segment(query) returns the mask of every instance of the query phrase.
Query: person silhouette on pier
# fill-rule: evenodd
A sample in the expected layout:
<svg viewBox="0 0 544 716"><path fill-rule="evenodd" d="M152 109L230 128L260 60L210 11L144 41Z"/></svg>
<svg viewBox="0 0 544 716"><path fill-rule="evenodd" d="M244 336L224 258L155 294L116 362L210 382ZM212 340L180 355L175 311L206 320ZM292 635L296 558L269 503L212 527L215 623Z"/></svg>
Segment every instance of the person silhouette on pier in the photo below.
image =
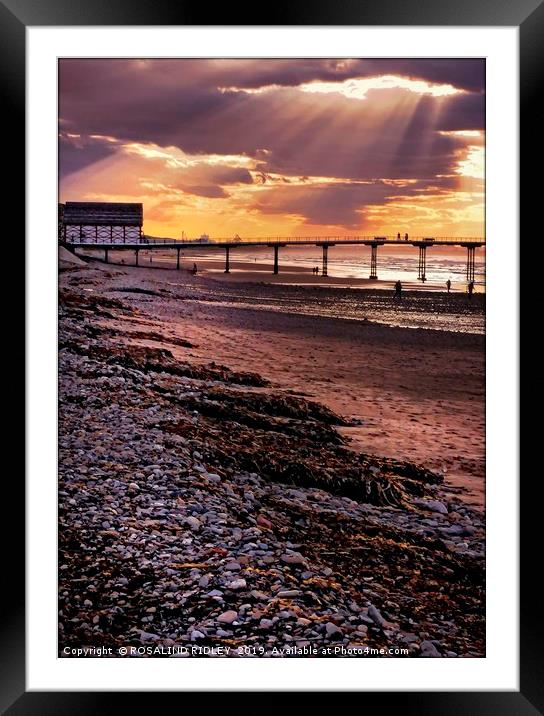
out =
<svg viewBox="0 0 544 716"><path fill-rule="evenodd" d="M401 235L400 232L398 232L397 237L398 241L399 240L401 239Z"/></svg>
<svg viewBox="0 0 544 716"><path fill-rule="evenodd" d="M398 298L400 301L402 297L402 285L400 280L397 280L395 284L395 291L394 298Z"/></svg>
<svg viewBox="0 0 544 716"><path fill-rule="evenodd" d="M468 285L468 293L469 301L470 299L471 301L474 290L474 281L470 281Z"/></svg>
<svg viewBox="0 0 544 716"><path fill-rule="evenodd" d="M404 240L407 241L408 241L408 233L405 233Z"/></svg>
<svg viewBox="0 0 544 716"><path fill-rule="evenodd" d="M446 282L447 291L448 295L450 293L451 285L451 281L449 278Z"/></svg>

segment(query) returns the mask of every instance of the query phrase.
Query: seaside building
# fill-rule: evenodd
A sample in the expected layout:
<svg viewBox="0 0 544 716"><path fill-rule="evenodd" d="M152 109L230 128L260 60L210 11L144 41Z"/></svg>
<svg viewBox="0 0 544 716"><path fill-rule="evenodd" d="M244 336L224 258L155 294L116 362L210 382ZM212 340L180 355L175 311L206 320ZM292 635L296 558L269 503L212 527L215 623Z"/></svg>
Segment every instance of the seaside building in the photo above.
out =
<svg viewBox="0 0 544 716"><path fill-rule="evenodd" d="M69 242L98 243L102 242L117 243L134 243L142 241L143 211L143 203L81 202L67 202L63 205L59 205L59 227L61 231L61 240Z"/></svg>

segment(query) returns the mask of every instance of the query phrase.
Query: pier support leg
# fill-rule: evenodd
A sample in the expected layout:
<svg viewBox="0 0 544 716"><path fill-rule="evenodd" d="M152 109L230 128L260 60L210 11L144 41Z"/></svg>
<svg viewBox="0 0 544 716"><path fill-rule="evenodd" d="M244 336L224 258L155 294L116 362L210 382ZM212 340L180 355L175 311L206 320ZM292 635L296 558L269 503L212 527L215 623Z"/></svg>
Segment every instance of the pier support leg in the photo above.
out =
<svg viewBox="0 0 544 716"><path fill-rule="evenodd" d="M371 267L369 279L378 280L377 271L377 256L378 244L371 244Z"/></svg>
<svg viewBox="0 0 544 716"><path fill-rule="evenodd" d="M225 266L225 273L230 273L230 247L226 247Z"/></svg>
<svg viewBox="0 0 544 716"><path fill-rule="evenodd" d="M138 266L139 266L139 249L135 249L135 265Z"/></svg>
<svg viewBox="0 0 544 716"><path fill-rule="evenodd" d="M327 276L328 274L328 245L324 244L322 248L323 250L322 274L323 276Z"/></svg>
<svg viewBox="0 0 544 716"><path fill-rule="evenodd" d="M274 246L274 266L273 273L277 275L279 272L279 246Z"/></svg>
<svg viewBox="0 0 544 716"><path fill-rule="evenodd" d="M176 269L179 270L180 268L180 248L177 248L177 256Z"/></svg>
<svg viewBox="0 0 544 716"><path fill-rule="evenodd" d="M475 246L467 246L467 258L466 277L467 283L473 282L475 278Z"/></svg>
<svg viewBox="0 0 544 716"><path fill-rule="evenodd" d="M126 243L126 227L127 226L123 225L123 243Z"/></svg>
<svg viewBox="0 0 544 716"><path fill-rule="evenodd" d="M109 251L106 247L104 251L105 255L105 262L106 264L109 263Z"/></svg>
<svg viewBox="0 0 544 716"><path fill-rule="evenodd" d="M418 275L418 279L425 283L426 279L426 246L419 246L419 252Z"/></svg>

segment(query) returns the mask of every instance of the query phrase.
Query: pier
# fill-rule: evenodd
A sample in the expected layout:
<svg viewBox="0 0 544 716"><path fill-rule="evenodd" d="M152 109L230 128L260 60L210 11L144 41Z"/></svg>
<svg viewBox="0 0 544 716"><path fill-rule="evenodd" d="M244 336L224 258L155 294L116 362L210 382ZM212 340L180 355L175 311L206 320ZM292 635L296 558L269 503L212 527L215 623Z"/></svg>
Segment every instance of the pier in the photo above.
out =
<svg viewBox="0 0 544 716"><path fill-rule="evenodd" d="M225 249L225 273L230 274L231 252L240 247L267 247L273 250L273 274L278 275L280 271L280 249L286 249L291 246L316 246L322 248L322 276L328 276L329 249L339 245L360 245L370 248L370 280L378 280L378 250L380 246L391 245L413 246L419 250L418 280L426 282L427 249L436 246L459 246L467 248L466 275L467 284L475 280L475 250L485 246L485 237L448 237L392 236L291 236L283 237L223 238L196 240L150 237L143 233L143 205L138 203L80 202L59 203L59 243L75 254L77 249L103 252L104 262L109 263L109 251L133 251L135 255L135 266L139 266L139 254L140 250L153 251L171 250L176 252L176 269L181 270L180 254L183 249L197 252L209 249Z"/></svg>
<svg viewBox="0 0 544 716"><path fill-rule="evenodd" d="M176 256L176 269L181 269L180 256L181 251L198 253L208 250L224 249L225 253L225 273L230 274L232 253L238 248L267 247L271 249L273 258L272 271L274 275L280 274L280 249L286 250L291 246L316 246L322 248L322 276L328 276L329 250L338 245L359 245L370 248L370 279L378 281L378 251L381 246L397 245L412 246L418 250L418 280L426 282L427 250L435 246L456 246L465 247L467 251L466 268L466 277L467 283L474 281L475 271L475 253L477 248L485 247L485 237L414 237L401 239L387 236L285 237L262 237L243 239L238 237L234 239L220 238L203 242L165 238L161 239L147 237L143 234L129 240L125 235L116 240L102 234L85 235L83 231L78 231L77 235L62 235L59 243L75 253L77 249L95 251L103 253L105 263L109 262L109 251L135 251L135 266L139 265L139 252L144 249L148 251L158 251L173 250Z"/></svg>

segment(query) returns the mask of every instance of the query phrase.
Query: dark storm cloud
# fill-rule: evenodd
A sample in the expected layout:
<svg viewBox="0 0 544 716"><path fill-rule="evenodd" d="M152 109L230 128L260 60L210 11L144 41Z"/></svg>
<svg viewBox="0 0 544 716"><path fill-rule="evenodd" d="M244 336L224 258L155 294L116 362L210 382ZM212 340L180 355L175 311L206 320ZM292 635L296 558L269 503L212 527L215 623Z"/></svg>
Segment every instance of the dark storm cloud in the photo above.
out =
<svg viewBox="0 0 544 716"><path fill-rule="evenodd" d="M480 94L464 94L451 97L445 105L439 117L437 128L441 130L448 131L485 130L485 96Z"/></svg>
<svg viewBox="0 0 544 716"><path fill-rule="evenodd" d="M96 139L88 137L70 137L63 133L59 134L59 175L61 179L83 168L112 155L117 151L117 147L114 145L101 139Z"/></svg>
<svg viewBox="0 0 544 716"><path fill-rule="evenodd" d="M175 147L190 155L243 155L255 159L263 175L273 173L289 177L334 177L346 180L375 182L370 186L334 184L323 187L287 187L254 204L260 212L291 212L327 224L356 225L365 204L386 202L388 189L375 181L382 179L416 179L420 191L434 183L437 175L453 175L461 154L469 144L467 138L441 133L485 129L485 62L481 60L414 59L356 60L61 60L59 64L60 111L63 131L81 135L80 140L61 140L61 170L64 175L104 158L127 143L152 144L162 147ZM314 81L339 82L352 78L366 78L395 74L405 78L455 86L464 92L442 97L414 93L400 88L368 90L366 100L353 99L336 92L327 94L300 91L298 85ZM247 169L225 166L200 166L165 172L165 185L210 198L228 197L225 186L253 181ZM236 90L271 86L279 88L255 94ZM92 134L116 138L118 145L89 138Z"/></svg>
<svg viewBox="0 0 544 716"><path fill-rule="evenodd" d="M319 225L344 226L351 229L361 225L361 214L364 210L365 205L383 202L386 197L395 193L393 189L382 184L371 185L339 184L335 185L319 186L276 187L268 191L252 208L264 214L291 214L299 216L308 223Z"/></svg>
<svg viewBox="0 0 544 716"><path fill-rule="evenodd" d="M60 65L60 114L67 128L82 134L112 135L124 141L151 142L163 146L172 145L192 153L219 153L255 155L263 147L283 157L300 141L313 140L316 132L341 152L347 143L345 137L334 139L336 130L348 132L352 140L351 152L357 152L364 134L383 126L381 137L389 145L399 122L386 116L387 108L384 102L387 90L372 93L373 101L358 102L338 95L316 95L290 90L289 86L316 79L340 79L400 72L409 77L451 83L481 91L483 62L472 60L357 60L353 61L307 60L218 61L170 60L143 61L109 60L61 60ZM483 128L482 97L478 94L458 95L442 100L443 110L440 117L440 129ZM218 87L257 87L263 84L279 84L287 87L282 91L253 95L237 92L221 92ZM422 113L416 131L428 131L436 128ZM435 98L423 97L430 116ZM370 175L381 175L381 162L374 170L370 169ZM374 156L382 152L378 145Z"/></svg>
<svg viewBox="0 0 544 716"><path fill-rule="evenodd" d="M355 229L360 226L367 207L382 204L400 197L412 197L431 189L422 181L400 187L379 180L369 184L358 184L354 183L288 187L281 186L272 188L251 207L264 214L278 214L287 213L300 216L305 222L318 225L343 226L349 229ZM460 177L445 177L438 180L432 188L433 193L439 193L458 188Z"/></svg>

